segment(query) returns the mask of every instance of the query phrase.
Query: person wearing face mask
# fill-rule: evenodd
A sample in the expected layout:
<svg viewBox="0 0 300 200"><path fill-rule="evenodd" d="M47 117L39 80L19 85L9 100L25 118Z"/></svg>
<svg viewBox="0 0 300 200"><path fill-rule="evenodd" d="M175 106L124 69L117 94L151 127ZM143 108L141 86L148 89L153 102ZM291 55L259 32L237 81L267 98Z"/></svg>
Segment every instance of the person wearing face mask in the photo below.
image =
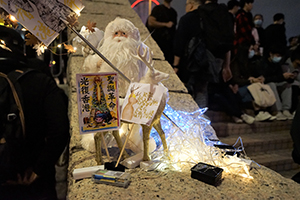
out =
<svg viewBox="0 0 300 200"><path fill-rule="evenodd" d="M265 30L265 38L264 55L266 58L269 57L269 51L272 45L280 45L286 48L287 44L286 34L285 23L284 18L285 20L284 14L280 13L278 13L273 16L273 24L269 25ZM284 56L286 55L281 55Z"/></svg>
<svg viewBox="0 0 300 200"><path fill-rule="evenodd" d="M260 48L261 47L263 48L264 47L265 39L265 35L264 31L265 31L263 27L262 28L263 20L263 15L261 14L256 14L253 19L254 26L256 29L258 33L259 39Z"/></svg>
<svg viewBox="0 0 300 200"><path fill-rule="evenodd" d="M269 107L260 107L254 103L254 99L249 90L248 91L248 86L254 83L264 83L264 78L261 73L261 71L256 68L258 66L255 64L261 62L261 56L259 55L258 46L256 45L252 45L250 46L243 46L238 49L238 53L236 57L232 60L231 65L231 69L233 77L230 83L230 88L237 88L238 93L241 97L242 101L242 105L244 109L249 109L254 110L255 120L260 122L263 121L272 121L276 119L276 117L271 115L269 112L272 109Z"/></svg>
<svg viewBox="0 0 300 200"><path fill-rule="evenodd" d="M264 83L269 85L273 91L275 95L276 99L275 108L277 112L277 120L282 120L293 119L293 115L290 113L292 97L292 89L291 84L294 80L295 75L288 71L283 70L282 65L282 59L286 52L284 46L279 45L275 45L270 47L269 56L268 58L264 58L259 64L259 66L265 79Z"/></svg>
<svg viewBox="0 0 300 200"><path fill-rule="evenodd" d="M262 57L262 52L260 50L260 45L258 44L254 44L256 45L251 45L249 49L248 56L248 58L250 62L254 62L261 59Z"/></svg>

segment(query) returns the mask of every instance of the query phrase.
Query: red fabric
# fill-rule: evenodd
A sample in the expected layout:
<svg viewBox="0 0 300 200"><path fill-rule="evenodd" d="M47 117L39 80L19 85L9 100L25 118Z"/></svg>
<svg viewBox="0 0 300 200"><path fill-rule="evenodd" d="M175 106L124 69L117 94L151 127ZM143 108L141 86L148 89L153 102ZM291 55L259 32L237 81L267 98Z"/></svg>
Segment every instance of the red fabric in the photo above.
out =
<svg viewBox="0 0 300 200"><path fill-rule="evenodd" d="M254 42L254 38L252 34L252 27L248 19L245 15L245 13L241 13L237 15L236 20L236 30L234 44L234 52L236 55L239 45L244 44L251 44Z"/></svg>

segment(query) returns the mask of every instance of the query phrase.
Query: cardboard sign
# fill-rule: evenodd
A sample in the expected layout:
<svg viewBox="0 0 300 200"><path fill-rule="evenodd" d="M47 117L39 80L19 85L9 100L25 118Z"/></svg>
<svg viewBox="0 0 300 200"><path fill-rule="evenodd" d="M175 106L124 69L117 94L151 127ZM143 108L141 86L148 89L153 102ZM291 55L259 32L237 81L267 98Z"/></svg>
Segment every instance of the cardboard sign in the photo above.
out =
<svg viewBox="0 0 300 200"><path fill-rule="evenodd" d="M137 124L141 124L150 125L156 113L162 97L166 92L166 88L162 86L149 84L137 83L131 83L128 90L123 104L122 109L121 119L125 121L132 122Z"/></svg>
<svg viewBox="0 0 300 200"><path fill-rule="evenodd" d="M75 12L79 14L84 7L80 0L40 0L36 1L30 0L0 0L0 7L4 8L8 13L12 15L25 27L34 35L47 46L51 43L66 26L60 18L66 20L68 15Z"/></svg>
<svg viewBox="0 0 300 200"><path fill-rule="evenodd" d="M118 78L117 73L97 73L93 74L76 74L77 95L78 103L80 134L88 133L92 133L102 131L117 130L120 126L119 107L118 82Z"/></svg>

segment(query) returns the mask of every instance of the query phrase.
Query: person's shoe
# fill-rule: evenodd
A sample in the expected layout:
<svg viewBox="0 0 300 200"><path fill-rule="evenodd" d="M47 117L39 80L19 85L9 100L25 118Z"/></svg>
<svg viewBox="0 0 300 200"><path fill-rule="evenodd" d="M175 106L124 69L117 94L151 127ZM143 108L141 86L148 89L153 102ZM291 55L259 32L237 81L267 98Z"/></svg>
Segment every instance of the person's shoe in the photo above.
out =
<svg viewBox="0 0 300 200"><path fill-rule="evenodd" d="M253 124L255 120L254 117L251 116L246 114L242 114L241 117L242 120L248 124Z"/></svg>
<svg viewBox="0 0 300 200"><path fill-rule="evenodd" d="M282 121L287 120L287 118L284 114L283 116L283 113L280 111L279 110L276 116L276 118L278 121Z"/></svg>
<svg viewBox="0 0 300 200"><path fill-rule="evenodd" d="M283 115L287 117L287 119L293 119L294 117L288 110L284 110L282 113Z"/></svg>
<svg viewBox="0 0 300 200"><path fill-rule="evenodd" d="M233 116L232 117L232 118L235 123L239 123L237 124L243 123L243 120L237 117Z"/></svg>
<svg viewBox="0 0 300 200"><path fill-rule="evenodd" d="M277 117L272 115L268 112L264 112L265 117L267 118L268 116L268 121L274 121L276 118Z"/></svg>
<svg viewBox="0 0 300 200"><path fill-rule="evenodd" d="M277 119L277 117L273 115L270 114L271 117L267 120L272 121L273 121Z"/></svg>
<svg viewBox="0 0 300 200"><path fill-rule="evenodd" d="M267 114L266 112L262 111L260 111L255 117L255 121L263 121L267 120L271 117L269 113Z"/></svg>

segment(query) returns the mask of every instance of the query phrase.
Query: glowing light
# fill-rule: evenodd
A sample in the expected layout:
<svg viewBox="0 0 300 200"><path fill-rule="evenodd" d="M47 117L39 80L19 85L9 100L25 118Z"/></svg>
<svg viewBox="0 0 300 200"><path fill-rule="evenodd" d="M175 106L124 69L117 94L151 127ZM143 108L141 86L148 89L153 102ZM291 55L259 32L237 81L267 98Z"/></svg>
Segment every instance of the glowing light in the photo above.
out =
<svg viewBox="0 0 300 200"><path fill-rule="evenodd" d="M25 32L26 31L28 30L25 28L20 29Z"/></svg>
<svg viewBox="0 0 300 200"><path fill-rule="evenodd" d="M125 126L128 124L124 124L124 126L123 124L119 130L120 137L123 137L126 133L126 129L128 129L128 126Z"/></svg>
<svg viewBox="0 0 300 200"><path fill-rule="evenodd" d="M9 19L14 22L14 21L18 21L17 20L14 16L11 15L10 14Z"/></svg>
<svg viewBox="0 0 300 200"><path fill-rule="evenodd" d="M213 128L211 127L210 122L204 115L206 108L197 110L197 111L191 113L174 111L169 105L166 105L164 113L172 119L180 128L175 127L170 121L163 117L161 119L162 126L167 138L168 150L168 154L164 151L157 133L153 128L151 136L155 138L158 148L158 150L154 151L151 155L152 160L162 161L164 168L165 168L177 171L189 171L196 164L200 162L206 163L218 167L223 168L225 173L235 174L247 178L251 178L249 171L250 165L252 161L245 158L241 158L237 156L240 153L245 150L242 144L241 138L238 138L237 143L240 139L241 146L232 151L233 156L225 155L226 151L213 146L216 144L223 144L218 138Z"/></svg>
<svg viewBox="0 0 300 200"><path fill-rule="evenodd" d="M0 40L0 42L4 45L5 45L5 41L4 40Z"/></svg>
<svg viewBox="0 0 300 200"><path fill-rule="evenodd" d="M63 45L59 44L57 46L58 48L62 48L60 47Z"/></svg>
<svg viewBox="0 0 300 200"><path fill-rule="evenodd" d="M56 61L53 60L52 63L54 66L56 63Z"/></svg>
<svg viewBox="0 0 300 200"><path fill-rule="evenodd" d="M77 47L74 47L74 51L78 50L77 49Z"/></svg>
<svg viewBox="0 0 300 200"><path fill-rule="evenodd" d="M80 10L78 10L74 12L76 13L78 17L81 15L80 12Z"/></svg>

